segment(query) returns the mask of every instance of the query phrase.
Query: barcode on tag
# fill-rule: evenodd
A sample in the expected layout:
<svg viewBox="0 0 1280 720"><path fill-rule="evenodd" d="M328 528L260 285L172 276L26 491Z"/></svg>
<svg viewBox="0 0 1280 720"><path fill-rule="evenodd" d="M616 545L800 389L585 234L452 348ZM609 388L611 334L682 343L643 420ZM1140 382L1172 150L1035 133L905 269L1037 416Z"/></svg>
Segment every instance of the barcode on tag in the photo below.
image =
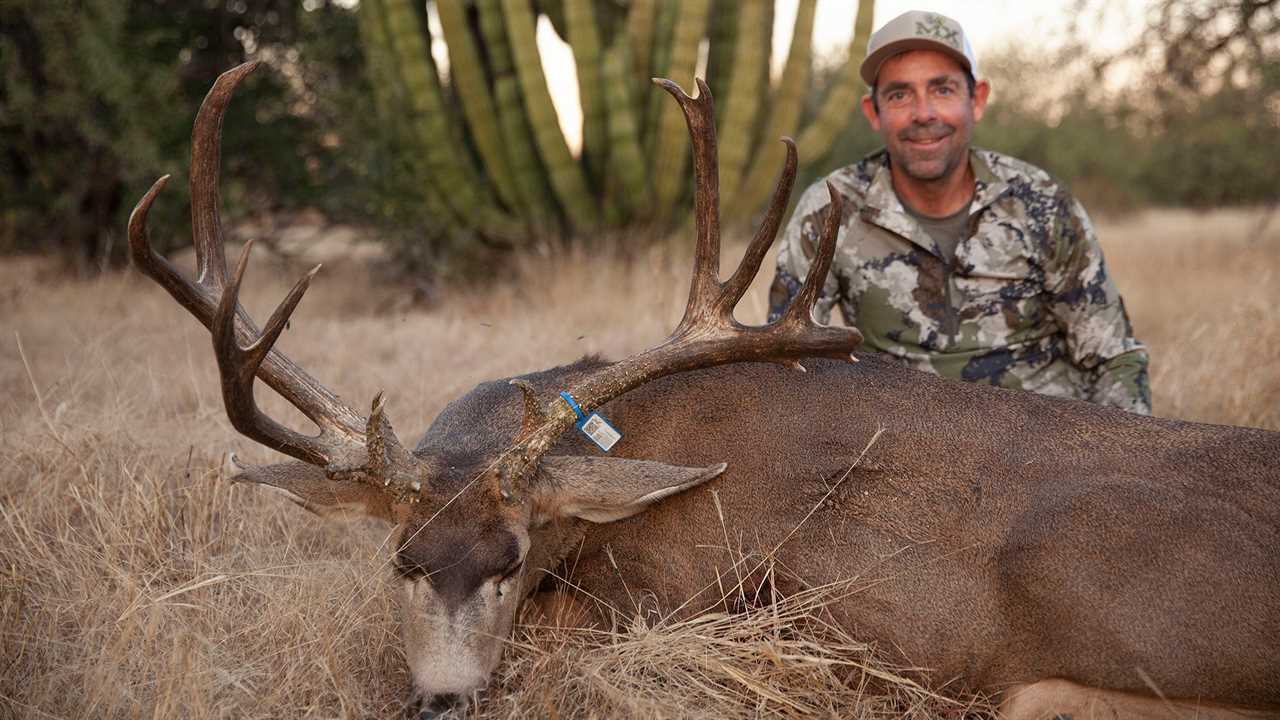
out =
<svg viewBox="0 0 1280 720"><path fill-rule="evenodd" d="M598 414L593 413L579 425L579 429L600 448L607 453L621 437L620 433Z"/></svg>

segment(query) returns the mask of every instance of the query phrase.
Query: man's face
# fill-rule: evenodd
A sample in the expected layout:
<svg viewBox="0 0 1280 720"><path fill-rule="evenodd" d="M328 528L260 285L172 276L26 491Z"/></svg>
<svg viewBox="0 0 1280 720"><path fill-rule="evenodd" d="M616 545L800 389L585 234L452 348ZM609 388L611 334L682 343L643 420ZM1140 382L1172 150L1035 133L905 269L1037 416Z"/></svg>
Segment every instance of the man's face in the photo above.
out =
<svg viewBox="0 0 1280 720"><path fill-rule="evenodd" d="M862 99L862 109L873 129L881 135L894 166L912 179L928 182L948 177L966 162L973 125L982 117L990 87L985 81L977 83L972 97L967 88L964 69L947 54L931 50L913 50L896 55L885 61L879 71L875 90L879 108L878 113L870 95Z"/></svg>

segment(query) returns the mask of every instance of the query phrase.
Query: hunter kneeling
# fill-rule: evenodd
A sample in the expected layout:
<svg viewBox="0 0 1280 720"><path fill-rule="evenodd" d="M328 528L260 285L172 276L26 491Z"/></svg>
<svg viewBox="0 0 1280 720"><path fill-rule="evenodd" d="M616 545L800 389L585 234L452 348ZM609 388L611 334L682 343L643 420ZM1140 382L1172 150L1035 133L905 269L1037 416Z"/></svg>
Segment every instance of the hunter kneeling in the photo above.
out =
<svg viewBox="0 0 1280 720"><path fill-rule="evenodd" d="M990 90L989 82L976 80L976 59L959 23L935 13L910 11L890 21L872 36L860 74L870 89L860 107L885 148L814 183L801 197L784 236L770 298L770 321L777 317L806 276L830 201L825 186L829 181L845 199L837 250L814 313L824 323L837 303L846 323L861 330L867 346L913 367L948 377L1111 405L1142 414L1151 414L1147 351L1134 336L1119 293L1109 275L1091 223L1081 204L1043 170L1013 158L970 146L972 128L982 117Z"/></svg>

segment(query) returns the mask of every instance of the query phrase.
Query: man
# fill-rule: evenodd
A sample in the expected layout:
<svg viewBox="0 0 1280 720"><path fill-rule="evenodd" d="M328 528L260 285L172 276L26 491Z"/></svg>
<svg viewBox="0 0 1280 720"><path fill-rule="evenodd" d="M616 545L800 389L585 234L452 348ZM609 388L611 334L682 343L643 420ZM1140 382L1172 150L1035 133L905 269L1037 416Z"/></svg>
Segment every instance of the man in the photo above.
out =
<svg viewBox="0 0 1280 720"><path fill-rule="evenodd" d="M913 10L893 19L873 35L860 73L870 89L860 107L886 148L826 177L846 201L835 258L814 313L820 321L828 322L832 306L838 304L845 321L862 331L866 345L912 366L948 377L1097 402L1148 415L1151 410L1146 349L1134 336L1119 294L1109 276L1089 218L1078 202L1043 170L1004 155L970 147L972 128L983 114L991 86L976 79L976 60L961 27L952 18ZM818 182L803 194L784 236L770 298L770 317L776 317L805 277L829 203L826 183Z"/></svg>

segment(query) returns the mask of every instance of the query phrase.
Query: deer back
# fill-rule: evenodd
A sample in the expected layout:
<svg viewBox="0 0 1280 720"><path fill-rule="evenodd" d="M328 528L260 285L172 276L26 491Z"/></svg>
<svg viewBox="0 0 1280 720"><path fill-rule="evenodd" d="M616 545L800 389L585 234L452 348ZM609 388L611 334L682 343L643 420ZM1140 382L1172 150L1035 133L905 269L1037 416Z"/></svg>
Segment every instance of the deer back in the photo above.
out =
<svg viewBox="0 0 1280 720"><path fill-rule="evenodd" d="M705 369L655 381L605 405L602 411L625 435L610 454L692 467L728 462L724 474L632 518L604 525L576 521L533 535L544 563L582 589L604 618L642 613L689 616L825 586L833 588L829 612L861 637L874 638L900 660L982 689L1045 676L1067 677L1099 687L1150 691L1137 667L1170 696L1234 698L1261 705L1280 702L1275 659L1280 656L1280 438L1275 432L1143 417L1092 404L951 381L899 366L875 354L854 365L816 360L803 375L767 364L741 364ZM449 406L418 447L433 453L467 438L492 434L492 451L504 446L520 427L520 396L502 383L488 383ZM540 387L568 381L598 361L589 360L536 376ZM592 445L572 435L560 440L550 454L600 454Z"/></svg>

